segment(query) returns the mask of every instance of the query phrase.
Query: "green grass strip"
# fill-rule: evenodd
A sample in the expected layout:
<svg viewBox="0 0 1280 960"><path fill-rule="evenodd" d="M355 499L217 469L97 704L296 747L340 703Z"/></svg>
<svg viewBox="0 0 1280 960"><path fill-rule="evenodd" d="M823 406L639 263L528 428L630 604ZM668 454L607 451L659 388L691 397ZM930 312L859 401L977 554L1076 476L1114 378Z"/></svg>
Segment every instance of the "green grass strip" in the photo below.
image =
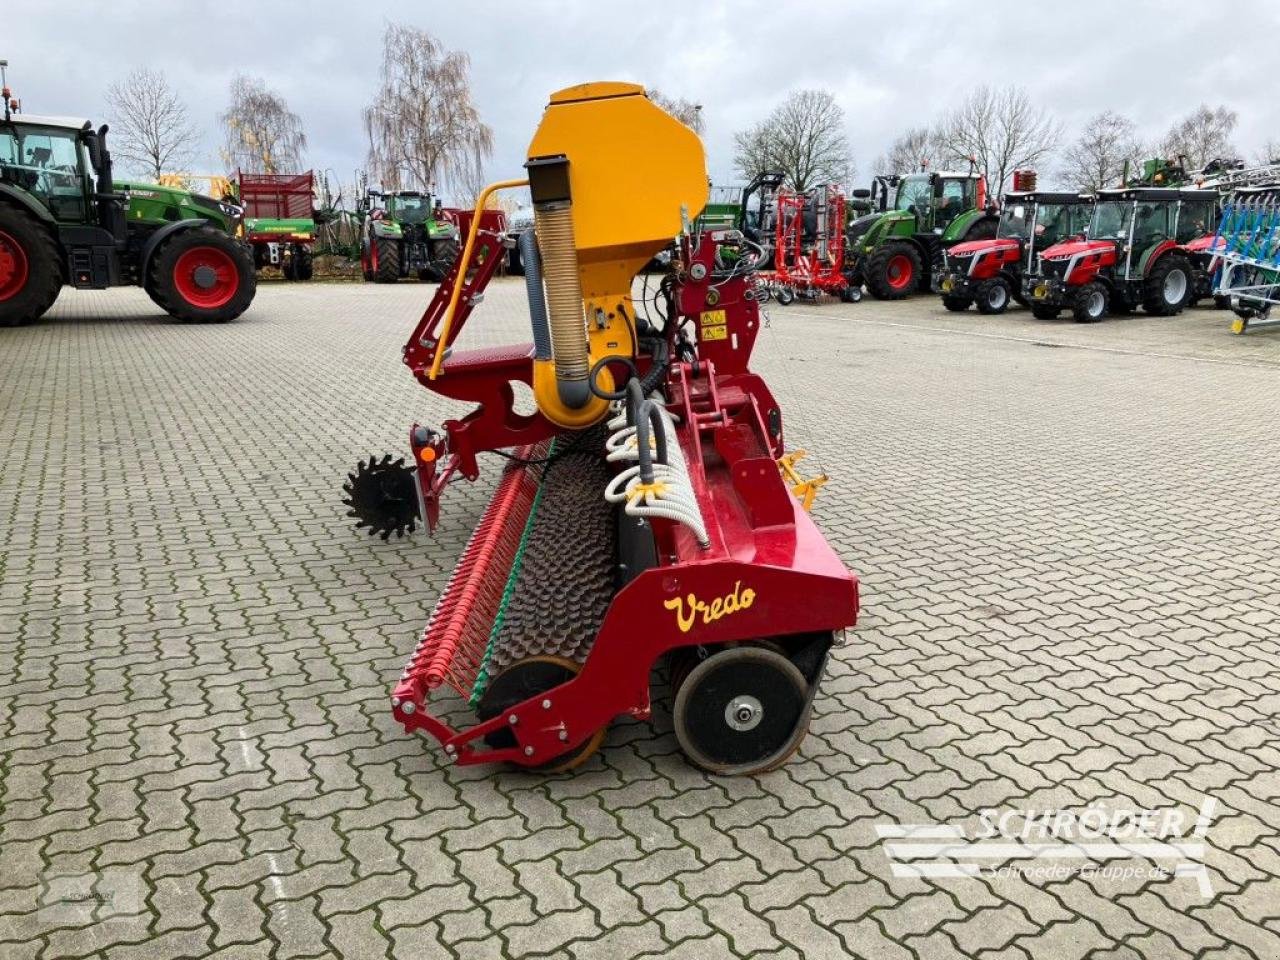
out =
<svg viewBox="0 0 1280 960"><path fill-rule="evenodd" d="M470 707L475 708L484 692L489 680L489 667L508 606L513 595L543 492L546 475L545 467L530 508L504 589L486 647L469 700ZM547 452L547 458L553 454L557 438L552 440Z"/></svg>

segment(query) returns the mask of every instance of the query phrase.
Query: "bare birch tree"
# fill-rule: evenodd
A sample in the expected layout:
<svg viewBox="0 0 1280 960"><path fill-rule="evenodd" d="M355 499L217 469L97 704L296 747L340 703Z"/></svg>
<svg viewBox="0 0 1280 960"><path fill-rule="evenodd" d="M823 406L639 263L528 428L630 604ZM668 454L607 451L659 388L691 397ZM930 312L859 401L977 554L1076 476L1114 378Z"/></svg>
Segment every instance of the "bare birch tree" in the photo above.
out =
<svg viewBox="0 0 1280 960"><path fill-rule="evenodd" d="M383 37L383 55L379 86L371 105L363 111L364 126L369 139L368 164L375 179L386 189L452 190L461 194L477 192L476 185L482 180L485 160L493 153L493 130L482 121L471 96L468 54L448 50L426 31L400 24L388 24Z"/></svg>
<svg viewBox="0 0 1280 960"><path fill-rule="evenodd" d="M702 115L702 105L681 97L670 97L655 89L650 89L647 94L650 100L701 136L704 131L705 126Z"/></svg>
<svg viewBox="0 0 1280 960"><path fill-rule="evenodd" d="M886 153L877 158L872 172L877 175L903 175L919 171L929 159L933 134L927 127L918 127L906 130L893 141Z"/></svg>
<svg viewBox="0 0 1280 960"><path fill-rule="evenodd" d="M939 165L967 166L971 160L984 175L993 194L999 194L1015 169L1037 166L1050 157L1061 135L1061 125L1032 103L1026 91L1018 87L993 88L982 86L974 90L960 106L946 115L938 126L933 139Z"/></svg>
<svg viewBox="0 0 1280 960"><path fill-rule="evenodd" d="M164 172L179 172L191 163L199 136L197 129L190 121L186 106L169 85L164 73L140 67L107 88L106 99L110 109L113 138L112 152L132 167L157 180Z"/></svg>
<svg viewBox="0 0 1280 960"><path fill-rule="evenodd" d="M1198 170L1215 158L1232 158L1236 156L1236 148L1230 138L1238 123L1238 115L1223 104L1212 109L1206 104L1202 104L1172 126L1161 144L1162 153L1170 157L1185 157L1190 169Z"/></svg>
<svg viewBox="0 0 1280 960"><path fill-rule="evenodd" d="M219 116L224 129L223 162L229 170L240 168L263 173L294 173L300 170L307 142L300 117L291 111L283 97L268 88L263 80L236 74L231 83L228 111Z"/></svg>
<svg viewBox="0 0 1280 960"><path fill-rule="evenodd" d="M781 170L789 185L800 191L821 183L843 183L853 175L853 165L845 132L845 114L833 96L825 90L802 90L791 93L765 120L753 127L735 134L735 167L742 177L750 179L767 170Z"/></svg>
<svg viewBox="0 0 1280 960"><path fill-rule="evenodd" d="M1120 185L1126 161L1137 162L1142 150L1134 122L1109 110L1095 115L1087 121L1078 139L1065 150L1060 177L1073 188L1091 192L1101 188Z"/></svg>

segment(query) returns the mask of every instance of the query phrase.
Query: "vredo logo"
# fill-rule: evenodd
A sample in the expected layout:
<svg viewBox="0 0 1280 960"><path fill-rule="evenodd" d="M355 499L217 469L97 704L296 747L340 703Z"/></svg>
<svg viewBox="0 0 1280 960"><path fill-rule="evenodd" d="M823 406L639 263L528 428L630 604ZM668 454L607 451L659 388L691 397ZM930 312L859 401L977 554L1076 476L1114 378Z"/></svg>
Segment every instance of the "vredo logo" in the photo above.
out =
<svg viewBox="0 0 1280 960"><path fill-rule="evenodd" d="M751 588L742 589L741 581L735 581L734 589L726 595L713 599L710 603L697 597L692 591L686 595L669 599L664 602L664 608L675 612L678 627L681 633L688 633L700 619L704 625L713 623L727 616L747 610L753 605L756 595Z"/></svg>

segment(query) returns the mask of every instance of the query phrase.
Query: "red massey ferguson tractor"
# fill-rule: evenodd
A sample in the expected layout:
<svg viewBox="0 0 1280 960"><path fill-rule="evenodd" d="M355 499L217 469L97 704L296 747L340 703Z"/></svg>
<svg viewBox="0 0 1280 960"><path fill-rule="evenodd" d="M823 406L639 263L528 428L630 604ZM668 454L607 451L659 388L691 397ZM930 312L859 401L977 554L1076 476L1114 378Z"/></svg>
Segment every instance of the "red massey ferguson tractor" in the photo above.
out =
<svg viewBox="0 0 1280 960"><path fill-rule="evenodd" d="M1128 313L1139 306L1152 315L1169 316L1179 313L1193 297L1195 269L1183 246L1203 234L1215 220L1218 193L1192 189L1131 188L1099 191L1086 236L1050 246L1031 262L1022 279L1022 293L1037 319L1055 319L1063 309L1069 309L1078 322L1098 322L1111 313Z"/></svg>
<svg viewBox="0 0 1280 960"><path fill-rule="evenodd" d="M982 314L1003 313L1012 299L1022 300L1021 274L1037 253L1085 230L1093 204L1093 196L1064 192L1020 191L1006 194L995 238L962 242L942 251L940 263L933 272L933 288L941 297L946 310L964 312L973 303Z"/></svg>

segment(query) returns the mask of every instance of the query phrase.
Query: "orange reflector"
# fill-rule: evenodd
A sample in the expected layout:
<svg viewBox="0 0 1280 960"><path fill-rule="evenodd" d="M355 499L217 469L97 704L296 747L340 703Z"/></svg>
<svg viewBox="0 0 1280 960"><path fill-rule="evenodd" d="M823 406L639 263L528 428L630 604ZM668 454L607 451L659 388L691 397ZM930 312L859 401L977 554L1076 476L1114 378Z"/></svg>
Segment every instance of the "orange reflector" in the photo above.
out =
<svg viewBox="0 0 1280 960"><path fill-rule="evenodd" d="M424 447L420 453L421 460L428 463L433 462L437 456L435 449L431 447Z"/></svg>

